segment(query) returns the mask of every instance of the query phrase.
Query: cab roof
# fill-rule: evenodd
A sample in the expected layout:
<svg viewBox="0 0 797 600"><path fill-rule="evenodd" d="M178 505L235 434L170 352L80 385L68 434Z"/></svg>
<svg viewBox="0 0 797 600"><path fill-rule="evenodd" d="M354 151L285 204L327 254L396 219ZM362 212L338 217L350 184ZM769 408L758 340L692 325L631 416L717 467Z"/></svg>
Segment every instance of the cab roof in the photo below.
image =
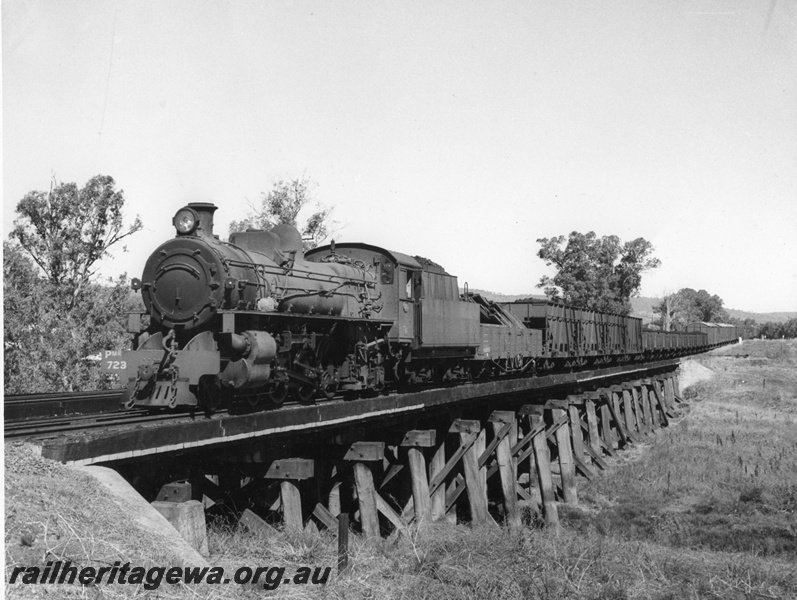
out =
<svg viewBox="0 0 797 600"><path fill-rule="evenodd" d="M405 266L414 270L420 270L447 274L445 270L439 265L427 259L420 261L415 257L405 254L388 250L384 248L364 243L349 242L347 243L339 243L335 242L335 251L343 249L357 249L377 253L386 256L398 265ZM331 245L327 244L310 250L305 253L305 257L309 257L331 251Z"/></svg>

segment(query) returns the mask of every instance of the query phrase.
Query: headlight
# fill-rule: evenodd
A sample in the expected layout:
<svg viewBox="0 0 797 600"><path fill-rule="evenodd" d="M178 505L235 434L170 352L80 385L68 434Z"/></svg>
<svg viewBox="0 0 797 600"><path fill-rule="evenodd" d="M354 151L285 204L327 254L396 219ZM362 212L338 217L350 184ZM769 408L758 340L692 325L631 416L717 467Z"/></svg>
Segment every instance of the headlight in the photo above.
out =
<svg viewBox="0 0 797 600"><path fill-rule="evenodd" d="M192 233L196 230L199 221L197 213L193 209L185 207L179 210L175 215L173 219L173 224L177 231L178 235L188 235Z"/></svg>

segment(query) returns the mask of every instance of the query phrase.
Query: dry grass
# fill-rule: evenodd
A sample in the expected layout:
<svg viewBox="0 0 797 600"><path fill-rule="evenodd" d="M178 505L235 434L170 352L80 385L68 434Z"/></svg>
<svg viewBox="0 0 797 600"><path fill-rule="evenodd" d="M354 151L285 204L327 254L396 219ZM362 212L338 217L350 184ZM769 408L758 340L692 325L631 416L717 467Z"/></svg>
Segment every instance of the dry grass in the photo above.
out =
<svg viewBox="0 0 797 600"><path fill-rule="evenodd" d="M583 507L566 511L565 524L580 531L656 543L665 548L689 549L719 556L731 552L747 558L750 563L782 565L786 586L777 584L783 594L797 595L797 462L797 344L780 342L749 342L701 357L700 362L717 373L711 381L699 383L684 394L692 405L688 416L668 429L661 430L638 460L616 469L582 488ZM750 578L766 587L772 572Z"/></svg>
<svg viewBox="0 0 797 600"><path fill-rule="evenodd" d="M17 566L42 568L50 561L68 561L79 568L112 566L115 561L145 567L177 564L158 536L134 526L124 507L91 476L38 456L33 447L9 441L5 446L5 581ZM108 585L96 586L64 585L26 585L18 583L6 586L6 596L17 598L118 598L137 597L182 598L216 598L215 590L201 586L190 589L164 585L157 591L147 591L140 585Z"/></svg>
<svg viewBox="0 0 797 600"><path fill-rule="evenodd" d="M354 542L352 568L346 576L333 575L326 587L283 586L271 594L276 597L302 598L307 597L346 599L373 598L490 598L562 600L570 598L587 600L647 598L659 600L687 598L788 598L797 595L794 565L788 561L754 556L746 553L727 553L681 549L645 541L631 541L593 531L582 533L573 528L554 530L524 529L513 534L492 526L476 528L438 524L389 541ZM308 556L305 549L311 547L312 558L322 564L334 564L334 538L320 535L309 541L302 536L276 535L269 545L247 534L220 533L226 548L235 547L240 551L231 564L239 565L257 556L259 564L300 565ZM317 547L317 537L323 538Z"/></svg>
<svg viewBox="0 0 797 600"><path fill-rule="evenodd" d="M266 538L220 525L209 528L210 562L229 571L241 566L285 566L287 574L304 565L334 567L327 586L283 585L271 593L252 586L162 587L154 592L118 585L90 588L50 586L49 597L115 598L120 597L195 598L447 598L631 599L674 600L683 598L714 599L797 598L797 343L749 342L698 359L717 376L688 390L689 415L656 435L642 448L625 454L605 473L580 487L581 506L561 508L563 527L555 531L528 526L513 534L495 527L476 528L435 524L389 540L369 541L352 537L350 572L343 577L335 574L336 542L333 533L278 533ZM15 563L34 564L53 552L93 561L112 561L115 556L141 565L161 561L136 531L130 531L97 489L88 491L95 499L89 506L83 480L65 481L64 466L37 463L23 473L6 472L6 569ZM15 586L9 595L47 595L37 586ZM27 547L22 540L28 528L33 530L34 543Z"/></svg>

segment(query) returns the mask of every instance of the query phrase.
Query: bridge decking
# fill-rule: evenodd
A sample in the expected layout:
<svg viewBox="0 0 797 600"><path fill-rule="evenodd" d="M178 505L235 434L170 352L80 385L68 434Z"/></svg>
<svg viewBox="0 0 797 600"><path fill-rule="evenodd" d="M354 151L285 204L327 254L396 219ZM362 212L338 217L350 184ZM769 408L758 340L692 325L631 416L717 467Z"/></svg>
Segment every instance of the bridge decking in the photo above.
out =
<svg viewBox="0 0 797 600"><path fill-rule="evenodd" d="M340 427L365 421L370 421L451 408L458 403L470 403L484 399L517 395L526 392L538 392L564 386L588 385L596 386L617 377L631 379L651 372L673 370L678 366L680 358L650 363L636 363L600 369L528 378L508 379L346 401L329 401L310 406L287 406L277 410L237 415L222 415L209 419L197 413L196 419L156 425L104 430L96 432L69 435L32 441L41 446L42 456L70 464L81 465L135 458L244 441L249 439L291 435Z"/></svg>

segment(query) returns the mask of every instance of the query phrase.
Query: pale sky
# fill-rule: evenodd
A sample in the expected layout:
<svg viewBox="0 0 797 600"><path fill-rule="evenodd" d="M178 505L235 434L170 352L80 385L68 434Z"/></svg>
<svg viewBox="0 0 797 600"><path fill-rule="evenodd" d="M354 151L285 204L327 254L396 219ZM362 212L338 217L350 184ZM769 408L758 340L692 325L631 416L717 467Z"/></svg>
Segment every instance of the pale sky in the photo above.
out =
<svg viewBox="0 0 797 600"><path fill-rule="evenodd" d="M146 226L102 270L140 277L147 254L173 234L171 215L189 200L217 203L216 232L226 237L229 221L242 218L276 179L307 175L318 183L315 194L343 225L337 241L362 241L435 260L472 287L510 294L540 293L535 284L549 271L537 256L537 239L577 231L651 240L663 267L643 277L643 295L658 296L684 287L703 288L723 298L726 307L759 312L797 310L797 1L705 0L643 2L349 1L345 2L78 0L2 1L3 132L3 237L11 230L16 203L30 190L47 190L51 176L81 185L97 173L112 175L127 197L129 218L138 213Z"/></svg>

